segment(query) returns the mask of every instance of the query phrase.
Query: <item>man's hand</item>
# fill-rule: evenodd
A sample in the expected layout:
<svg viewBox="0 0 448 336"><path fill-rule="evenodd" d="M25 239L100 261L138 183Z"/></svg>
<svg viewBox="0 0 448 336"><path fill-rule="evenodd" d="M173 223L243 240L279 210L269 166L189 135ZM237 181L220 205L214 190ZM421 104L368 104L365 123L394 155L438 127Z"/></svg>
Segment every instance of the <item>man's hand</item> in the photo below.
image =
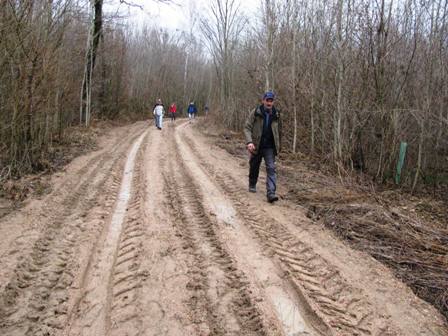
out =
<svg viewBox="0 0 448 336"><path fill-rule="evenodd" d="M248 145L247 143L247 150L251 153L253 153L255 150L255 145L253 143L249 143Z"/></svg>

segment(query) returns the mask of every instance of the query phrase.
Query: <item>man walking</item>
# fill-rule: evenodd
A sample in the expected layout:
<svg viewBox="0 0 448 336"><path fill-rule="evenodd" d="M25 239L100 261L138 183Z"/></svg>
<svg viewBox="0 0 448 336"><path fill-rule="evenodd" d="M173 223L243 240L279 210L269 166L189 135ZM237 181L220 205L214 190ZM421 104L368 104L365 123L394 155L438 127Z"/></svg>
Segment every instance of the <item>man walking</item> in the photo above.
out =
<svg viewBox="0 0 448 336"><path fill-rule="evenodd" d="M244 131L246 139L246 147L250 154L249 187L249 191L255 193L258 179L261 162L264 157L267 176L266 182L267 202L272 203L278 200L276 193L276 174L275 157L280 151L280 133L281 125L280 116L274 105L275 94L271 91L267 91L263 96L262 104L256 108L248 117L245 124Z"/></svg>
<svg viewBox="0 0 448 336"><path fill-rule="evenodd" d="M190 121L195 118L196 112L197 114L197 109L195 105L194 106L194 102L191 102L189 105L188 110L188 114Z"/></svg>
<svg viewBox="0 0 448 336"><path fill-rule="evenodd" d="M160 131L162 128L163 116L165 112L164 107L160 98L157 100L156 106L155 104L153 111L153 114L156 120L156 126Z"/></svg>

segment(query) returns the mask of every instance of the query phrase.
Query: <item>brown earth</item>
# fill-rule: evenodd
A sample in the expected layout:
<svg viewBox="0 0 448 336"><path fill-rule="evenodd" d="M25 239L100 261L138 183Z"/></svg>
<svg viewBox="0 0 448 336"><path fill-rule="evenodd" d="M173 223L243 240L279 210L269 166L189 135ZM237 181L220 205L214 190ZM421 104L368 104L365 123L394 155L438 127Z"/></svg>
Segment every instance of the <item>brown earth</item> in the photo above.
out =
<svg viewBox="0 0 448 336"><path fill-rule="evenodd" d="M247 193L247 161L229 154L200 133L190 123L180 120L160 131L143 122L115 128L99 139L99 150L74 159L64 171L54 175L51 180L52 192L40 199L32 199L24 208L12 212L0 219L0 335L381 335L448 335L448 330L441 315L431 306L417 297L383 265L364 252L354 250L342 242L329 230L307 217L308 210L287 197L288 191L281 185L279 192L283 199L275 205L268 204L264 196L262 175L257 195Z"/></svg>

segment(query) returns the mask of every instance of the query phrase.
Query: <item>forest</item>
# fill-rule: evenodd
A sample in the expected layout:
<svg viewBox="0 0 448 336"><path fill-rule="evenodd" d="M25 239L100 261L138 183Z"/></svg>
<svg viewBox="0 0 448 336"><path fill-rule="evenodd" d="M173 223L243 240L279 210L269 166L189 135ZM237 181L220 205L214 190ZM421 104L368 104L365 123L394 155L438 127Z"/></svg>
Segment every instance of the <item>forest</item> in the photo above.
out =
<svg viewBox="0 0 448 336"><path fill-rule="evenodd" d="M356 171L379 183L396 183L412 191L427 187L435 192L448 182L448 0L308 0L260 0L252 13L245 13L237 0L211 0L200 9L191 2L187 11L189 26L177 31L159 27L156 21L137 26L123 17L105 14L103 0L0 0L0 181L47 169L55 144L63 142L67 130L73 127L89 127L95 120L146 120L157 97L161 97L165 104L175 101L184 113L189 101L194 100L202 114L205 104L209 105L214 122L230 130L241 131L246 116L259 102L264 90L271 89L278 95L277 104L283 119L283 147L292 155L303 153L343 174ZM115 0L123 6L139 6L130 2ZM403 166L401 173L397 168L401 151ZM173 1L157 1L172 5L180 5Z"/></svg>

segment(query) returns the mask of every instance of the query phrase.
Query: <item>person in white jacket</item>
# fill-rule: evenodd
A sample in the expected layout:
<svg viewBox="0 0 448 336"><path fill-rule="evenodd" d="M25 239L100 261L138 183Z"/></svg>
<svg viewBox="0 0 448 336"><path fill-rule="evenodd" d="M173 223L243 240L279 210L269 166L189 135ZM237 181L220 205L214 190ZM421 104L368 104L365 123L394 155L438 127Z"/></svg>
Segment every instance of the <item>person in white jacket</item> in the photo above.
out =
<svg viewBox="0 0 448 336"><path fill-rule="evenodd" d="M160 98L158 98L153 110L153 114L155 118L156 123L156 127L160 130L162 129L163 120L163 116L165 112L164 107Z"/></svg>

